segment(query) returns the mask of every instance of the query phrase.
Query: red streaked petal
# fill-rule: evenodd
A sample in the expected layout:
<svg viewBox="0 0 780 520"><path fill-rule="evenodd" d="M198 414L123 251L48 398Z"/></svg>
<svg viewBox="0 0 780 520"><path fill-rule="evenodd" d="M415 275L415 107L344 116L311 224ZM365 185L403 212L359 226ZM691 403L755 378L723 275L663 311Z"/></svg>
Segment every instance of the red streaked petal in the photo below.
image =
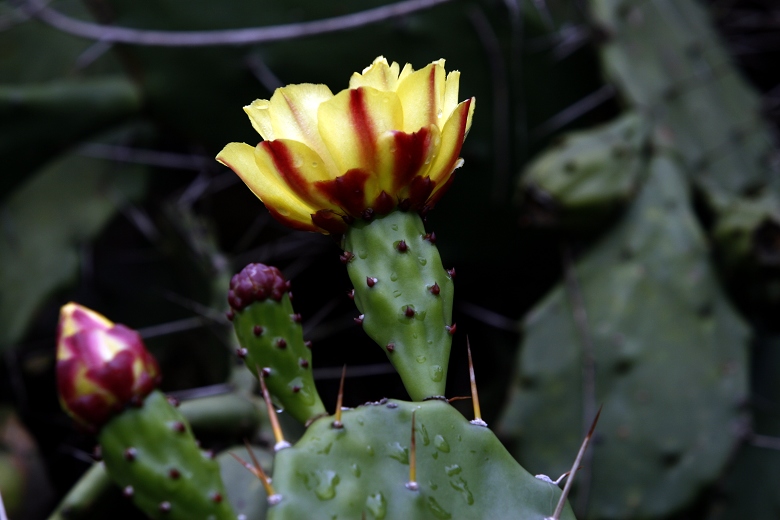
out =
<svg viewBox="0 0 780 520"><path fill-rule="evenodd" d="M394 92L383 92L370 87L343 90L331 99L321 104L318 113L319 131L340 173L357 168L372 172L376 171L377 137L388 131L399 130L403 127L403 113L399 99Z"/></svg>
<svg viewBox="0 0 780 520"><path fill-rule="evenodd" d="M329 181L321 181L316 184L317 188L335 204L342 208L348 214L357 218L369 205L369 200L366 195L367 189L367 185L371 176L367 171L360 169L351 169L341 176Z"/></svg>
<svg viewBox="0 0 780 520"><path fill-rule="evenodd" d="M475 103L474 97L459 104L453 112L452 115L446 123L442 132L440 150L429 171L429 175L435 184L437 190L444 186L457 165L463 141L470 126Z"/></svg>
<svg viewBox="0 0 780 520"><path fill-rule="evenodd" d="M425 176L436 154L440 140L439 129L434 125L429 125L414 133L390 132L381 135L378 142L378 156L380 163L377 173L379 185L381 189L400 198L405 197L412 179L417 176Z"/></svg>
<svg viewBox="0 0 780 520"><path fill-rule="evenodd" d="M338 235L345 233L348 226L340 215L330 210L320 210L311 216L313 223L318 227L328 232L329 234Z"/></svg>
<svg viewBox="0 0 780 520"><path fill-rule="evenodd" d="M443 120L443 108L445 89L445 79L444 60L438 60L417 71L410 74L399 83L397 92L403 108L404 125L403 130L407 132L414 132L425 126L432 124L440 125Z"/></svg>
<svg viewBox="0 0 780 520"><path fill-rule="evenodd" d="M298 197L284 181L279 173L273 168L260 169L255 156L255 148L243 143L229 143L220 153L217 157L218 161L227 166L240 176L253 193L265 204L272 216L284 224L293 228L313 231L317 228L312 224L310 215L317 210Z"/></svg>
<svg viewBox="0 0 780 520"><path fill-rule="evenodd" d="M255 152L257 164L261 171L271 171L276 173L284 184L292 190L298 197L312 208L331 209L338 209L314 187L316 182L331 180L332 178L319 155L304 144L289 140L259 142Z"/></svg>
<svg viewBox="0 0 780 520"><path fill-rule="evenodd" d="M436 184L427 177L415 177L409 187L409 197L410 209L417 210L421 209L429 198Z"/></svg>

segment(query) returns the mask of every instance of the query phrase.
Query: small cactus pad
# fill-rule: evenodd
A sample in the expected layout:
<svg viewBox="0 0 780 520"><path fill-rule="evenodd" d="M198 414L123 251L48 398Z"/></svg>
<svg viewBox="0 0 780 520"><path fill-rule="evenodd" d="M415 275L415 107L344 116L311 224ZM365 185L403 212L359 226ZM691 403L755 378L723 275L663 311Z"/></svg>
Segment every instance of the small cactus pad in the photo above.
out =
<svg viewBox="0 0 780 520"><path fill-rule="evenodd" d="M584 131L573 132L562 137L559 143L535 159L520 178L518 190L528 217L534 224L579 228L596 227L632 197L645 163L644 153L649 135L647 122L637 112L629 112L618 119L600 127Z"/></svg>
<svg viewBox="0 0 780 520"><path fill-rule="evenodd" d="M100 431L99 438L103 459L110 476L132 501L152 519L190 520L197 519L222 520L235 520L236 516L228 502L217 463L199 449L190 429L181 413L169 403L166 397L158 391L152 391L139 408L129 408L109 421Z"/></svg>
<svg viewBox="0 0 780 520"><path fill-rule="evenodd" d="M322 418L313 423L297 444L278 453L274 464L273 485L281 500L269 508L268 520L352 519L419 520L453 519L462 520L503 519L542 520L552 514L562 491L554 485L533 477L515 461L489 429L472 424L450 405L443 401L410 402L384 400L344 411L341 418L342 428L333 428L331 418ZM410 460L416 459L416 486L410 486ZM412 413L415 417L415 457L411 453ZM568 505L561 519L574 520Z"/></svg>
<svg viewBox="0 0 780 520"><path fill-rule="evenodd" d="M237 354L244 359L247 366L257 377L257 369L264 370L264 378L269 390L288 412L300 422L305 422L314 417L325 413L325 409L313 382L311 350L305 344L299 315L295 314L288 294L289 284L277 268L258 264L249 264L231 280L231 287L228 299L230 303L234 328L241 347Z"/></svg>
<svg viewBox="0 0 780 520"><path fill-rule="evenodd" d="M451 320L454 288L451 276L443 268L438 250L430 238L426 239L425 230L421 219L416 212L396 211L368 222L362 221L356 222L348 229L344 244L348 273L355 289L354 300L362 316L359 320L367 334L384 349L389 359L399 373L410 396L415 400L444 395L453 328Z"/></svg>
<svg viewBox="0 0 780 520"><path fill-rule="evenodd" d="M662 154L651 162L648 180L620 226L573 267L579 297L563 284L555 288L529 315L510 398L498 430L518 440L513 452L526 466L546 469L551 475L567 470L581 438L569 425L583 423L583 402L604 406L593 447L591 473L588 518L661 518L689 503L703 487L718 476L737 442L747 396L747 370L748 328L724 296L712 267L704 237L692 211L689 190L676 163ZM590 342L584 343L575 315L586 316ZM591 380L594 395L582 397ZM582 377L593 366L588 379Z"/></svg>

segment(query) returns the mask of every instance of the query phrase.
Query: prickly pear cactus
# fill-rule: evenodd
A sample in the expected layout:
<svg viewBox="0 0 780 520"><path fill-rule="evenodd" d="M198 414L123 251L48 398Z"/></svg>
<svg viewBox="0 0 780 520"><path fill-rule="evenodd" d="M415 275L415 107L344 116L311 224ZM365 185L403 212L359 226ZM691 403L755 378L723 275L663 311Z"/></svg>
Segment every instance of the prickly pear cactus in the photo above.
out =
<svg viewBox="0 0 780 520"><path fill-rule="evenodd" d="M519 179L518 190L523 207L529 210L525 218L536 225L551 225L568 228L591 228L600 225L618 209L631 199L645 169L648 137L648 125L645 119L636 112L629 112L616 120L594 129L574 132L561 138L558 143L535 159L527 168Z"/></svg>
<svg viewBox="0 0 780 520"><path fill-rule="evenodd" d="M314 385L311 366L312 359L311 350L304 341L299 314L295 314L288 294L289 284L278 269L260 264L250 264L232 278L228 300L231 307L230 315L241 347L237 354L245 360L248 368L259 377L257 371L261 369L269 390L292 416L302 423L318 415L325 414L325 409Z"/></svg>
<svg viewBox="0 0 780 520"><path fill-rule="evenodd" d="M313 423L296 446L277 452L272 483L282 500L269 509L268 520L310 520L316 510L316 518L358 518L391 520L470 519L507 519L542 520L552 514L561 492L557 486L534 477L517 464L489 429L472 424L446 402L434 401L412 403L393 400L384 400L345 411L341 418L342 428L333 428L332 418L322 418ZM409 486L411 457L416 457L416 486ZM415 447L412 455L412 413L415 414ZM573 520L574 516L568 506L560 518Z"/></svg>
<svg viewBox="0 0 780 520"><path fill-rule="evenodd" d="M587 518L660 518L690 502L701 488L719 475L738 439L747 391L747 363L748 329L726 299L711 266L704 237L690 206L690 195L682 172L672 159L662 155L652 159L648 179L620 226L577 263L575 270L584 310L574 306L575 299L563 284L556 287L527 317L524 345L519 354L510 400L503 414L499 430L518 439L512 451L526 467L544 468L552 474L565 471L578 447L580 434L563 425L582 424L583 401L604 405L594 447ZM585 311L592 346L588 348L574 319Z"/></svg>
<svg viewBox="0 0 780 520"><path fill-rule="evenodd" d="M151 518L187 520L197 519L222 520L235 520L236 516L227 500L218 464L200 450L186 420L159 391L152 391L139 408L129 408L106 423L100 431L99 440L105 464L110 476L123 490L124 494Z"/></svg>
<svg viewBox="0 0 780 520"><path fill-rule="evenodd" d="M413 400L444 395L452 334L456 331L451 319L454 287L451 275L443 268L438 250L435 246L435 235L426 234L421 218L416 212L396 211L368 222L355 222L349 229L345 237L343 258L354 287L354 300L361 314L358 319L369 336L383 348L392 364L398 371L406 388Z"/></svg>
<svg viewBox="0 0 780 520"><path fill-rule="evenodd" d="M762 116L760 98L746 83L731 63L702 6L691 0L628 1L591 0L593 20L608 37L601 54L606 74L631 104L654 124L655 146L679 154L687 175L701 192L716 218L739 219L745 208L741 206L746 198L771 198L770 206L775 219L780 213L780 176L778 172L778 154L768 127Z"/></svg>

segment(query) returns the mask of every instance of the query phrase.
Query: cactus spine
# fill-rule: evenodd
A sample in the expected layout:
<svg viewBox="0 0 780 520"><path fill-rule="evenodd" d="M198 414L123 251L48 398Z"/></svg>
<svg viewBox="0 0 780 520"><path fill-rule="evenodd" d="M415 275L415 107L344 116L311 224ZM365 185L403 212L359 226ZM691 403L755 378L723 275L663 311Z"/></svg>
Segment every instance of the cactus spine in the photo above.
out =
<svg viewBox="0 0 780 520"><path fill-rule="evenodd" d="M444 394L451 341L455 328L451 320L454 289L452 277L444 270L433 235L426 235L422 220L417 213L396 211L369 221L357 221L347 231L344 241L344 258L354 289L354 300L361 315L358 319L369 336L383 348L391 362L398 371L406 388L414 401Z"/></svg>
<svg viewBox="0 0 780 520"><path fill-rule="evenodd" d="M123 489L124 494L151 518L185 520L199 519L216 520L235 520L236 516L228 502L217 463L200 450L189 426L179 411L158 391L152 391L139 408L129 408L106 423L100 431L99 440L105 465L111 478Z"/></svg>

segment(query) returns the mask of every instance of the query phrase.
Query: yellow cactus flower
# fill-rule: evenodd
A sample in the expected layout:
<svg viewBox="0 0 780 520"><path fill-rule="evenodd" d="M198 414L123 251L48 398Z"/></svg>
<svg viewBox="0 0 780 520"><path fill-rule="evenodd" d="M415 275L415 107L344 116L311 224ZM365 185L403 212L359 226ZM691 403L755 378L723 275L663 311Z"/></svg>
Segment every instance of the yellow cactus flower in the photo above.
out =
<svg viewBox="0 0 780 520"><path fill-rule="evenodd" d="M57 373L59 397L63 409L83 427L93 430L97 429L115 414L131 404L139 404L160 382L160 372L156 361L146 349L138 332L112 322L100 314L75 303L70 303L62 307L57 334Z"/></svg>
<svg viewBox="0 0 780 520"><path fill-rule="evenodd" d="M417 71L407 64L403 69L380 56L361 73L352 74L349 88L333 95L326 85L298 84L277 89L270 100L257 100L244 108L253 126L264 140L255 147L242 143L230 143L217 155L217 160L237 173L277 220L296 229L339 234L355 219L388 213L394 209L426 211L433 207L452 181L454 170L464 162L459 157L462 144L470 127L475 106L474 97L458 104L459 72L454 71L445 76L444 60L438 60Z"/></svg>

